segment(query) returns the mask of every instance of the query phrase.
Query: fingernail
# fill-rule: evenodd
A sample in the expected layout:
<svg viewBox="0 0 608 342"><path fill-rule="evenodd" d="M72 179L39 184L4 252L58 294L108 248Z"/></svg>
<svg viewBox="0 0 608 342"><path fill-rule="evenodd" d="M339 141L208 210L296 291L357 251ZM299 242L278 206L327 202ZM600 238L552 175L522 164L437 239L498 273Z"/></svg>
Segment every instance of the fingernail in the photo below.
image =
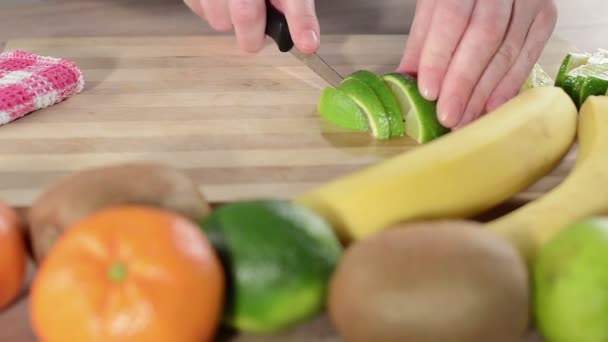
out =
<svg viewBox="0 0 608 342"><path fill-rule="evenodd" d="M504 104L508 101L505 97L497 97L489 100L487 104L487 111L490 112L494 111Z"/></svg>
<svg viewBox="0 0 608 342"><path fill-rule="evenodd" d="M453 97L448 99L446 103L438 110L439 119L442 124L448 127L456 126L459 122L462 114L463 106L462 101L457 97Z"/></svg>
<svg viewBox="0 0 608 342"><path fill-rule="evenodd" d="M419 78L420 82L419 86L421 94L424 98L430 101L436 101L438 97L439 93L439 83L440 81L438 76L432 73L428 73L424 73L420 79Z"/></svg>
<svg viewBox="0 0 608 342"><path fill-rule="evenodd" d="M320 44L320 40L318 35L315 31L311 30L308 30L303 32L300 37L301 47L305 52L315 52L318 48Z"/></svg>

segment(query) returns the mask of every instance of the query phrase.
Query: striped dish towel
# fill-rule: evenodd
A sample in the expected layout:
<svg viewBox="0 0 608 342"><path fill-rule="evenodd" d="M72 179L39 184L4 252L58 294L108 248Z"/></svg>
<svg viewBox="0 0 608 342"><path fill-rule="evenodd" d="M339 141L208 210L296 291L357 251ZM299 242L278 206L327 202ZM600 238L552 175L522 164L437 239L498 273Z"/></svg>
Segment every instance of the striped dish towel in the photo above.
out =
<svg viewBox="0 0 608 342"><path fill-rule="evenodd" d="M81 71L74 62L64 59L41 56L23 51L17 50L0 54L0 125L6 124L39 109L45 108L60 102L75 94L81 92L84 86L84 79Z"/></svg>

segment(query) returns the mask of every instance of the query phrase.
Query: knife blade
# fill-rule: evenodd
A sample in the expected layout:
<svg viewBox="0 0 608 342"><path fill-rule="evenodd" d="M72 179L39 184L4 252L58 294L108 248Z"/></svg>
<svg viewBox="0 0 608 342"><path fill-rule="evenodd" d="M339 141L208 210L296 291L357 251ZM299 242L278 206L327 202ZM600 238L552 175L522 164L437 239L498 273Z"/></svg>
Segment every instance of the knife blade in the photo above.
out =
<svg viewBox="0 0 608 342"><path fill-rule="evenodd" d="M299 51L294 45L286 18L280 11L271 4L270 0L266 0L267 17L265 33L273 39L281 52L289 52L324 80L334 87L338 87L344 78L321 58L317 53L305 54Z"/></svg>

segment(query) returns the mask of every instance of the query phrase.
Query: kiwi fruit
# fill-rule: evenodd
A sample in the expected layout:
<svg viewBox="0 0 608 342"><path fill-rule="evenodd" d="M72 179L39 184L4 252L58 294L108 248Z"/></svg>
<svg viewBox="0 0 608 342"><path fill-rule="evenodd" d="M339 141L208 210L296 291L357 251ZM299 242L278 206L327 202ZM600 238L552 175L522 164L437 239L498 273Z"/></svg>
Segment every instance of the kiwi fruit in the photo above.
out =
<svg viewBox="0 0 608 342"><path fill-rule="evenodd" d="M506 342L521 341L527 330L530 318L528 273L522 258L507 241L482 228L481 224L465 221L435 221L402 224L360 241L348 248L332 278L329 291L328 310L333 326L346 342L391 341L443 342L475 342L479 341Z"/></svg>
<svg viewBox="0 0 608 342"><path fill-rule="evenodd" d="M36 263L41 263L58 238L68 229L79 221L100 210L112 206L127 204L146 205L170 210L196 222L210 213L211 207L192 179L187 174L166 164L147 162L127 162L100 167L88 168L67 176L56 183L40 195L32 205L27 215L32 252Z"/></svg>

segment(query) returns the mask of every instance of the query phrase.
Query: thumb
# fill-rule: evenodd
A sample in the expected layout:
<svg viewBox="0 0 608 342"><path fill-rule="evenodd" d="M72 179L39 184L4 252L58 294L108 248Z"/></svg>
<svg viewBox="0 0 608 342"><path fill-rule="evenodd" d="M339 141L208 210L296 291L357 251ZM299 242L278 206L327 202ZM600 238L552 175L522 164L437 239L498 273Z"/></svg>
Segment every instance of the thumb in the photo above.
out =
<svg viewBox="0 0 608 342"><path fill-rule="evenodd" d="M280 2L278 8L282 9L288 22L292 38L296 47L303 53L314 53L320 48L320 28L316 13L314 0L283 0L275 2Z"/></svg>

